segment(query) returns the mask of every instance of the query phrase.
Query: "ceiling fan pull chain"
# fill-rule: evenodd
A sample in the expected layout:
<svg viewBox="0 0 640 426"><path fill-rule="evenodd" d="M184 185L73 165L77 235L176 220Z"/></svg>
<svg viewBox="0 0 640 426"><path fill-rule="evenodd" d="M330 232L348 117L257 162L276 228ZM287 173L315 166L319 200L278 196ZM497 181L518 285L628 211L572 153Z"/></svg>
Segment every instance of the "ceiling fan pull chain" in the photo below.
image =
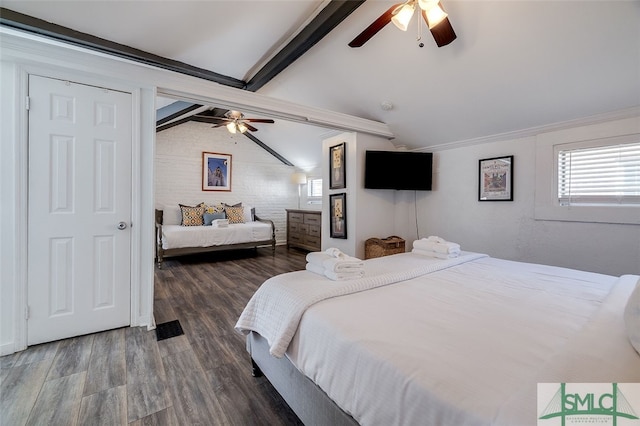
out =
<svg viewBox="0 0 640 426"><path fill-rule="evenodd" d="M417 19L418 23L417 22L418 27L418 31L417 42L419 47L422 48L424 47L424 43L420 40L422 40L422 19Z"/></svg>

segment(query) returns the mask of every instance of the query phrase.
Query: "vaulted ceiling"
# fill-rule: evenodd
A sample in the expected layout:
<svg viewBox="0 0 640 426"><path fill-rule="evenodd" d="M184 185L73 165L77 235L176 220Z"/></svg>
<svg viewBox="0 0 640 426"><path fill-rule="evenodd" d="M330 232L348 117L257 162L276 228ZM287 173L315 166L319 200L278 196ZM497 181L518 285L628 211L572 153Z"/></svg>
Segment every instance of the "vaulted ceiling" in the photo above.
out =
<svg viewBox="0 0 640 426"><path fill-rule="evenodd" d="M347 43L397 1L246 0L180 1L7 1L2 2L4 19L9 10L135 49L202 73L203 77L272 97L388 123L395 136L394 143L413 149L424 149L640 106L640 1L545 1L541 0L495 1L442 0L458 38L452 44L439 48L416 16L405 33L390 23L362 47L353 49ZM259 125L255 137L299 167L308 167L319 162L318 139L328 130L278 121L274 124Z"/></svg>

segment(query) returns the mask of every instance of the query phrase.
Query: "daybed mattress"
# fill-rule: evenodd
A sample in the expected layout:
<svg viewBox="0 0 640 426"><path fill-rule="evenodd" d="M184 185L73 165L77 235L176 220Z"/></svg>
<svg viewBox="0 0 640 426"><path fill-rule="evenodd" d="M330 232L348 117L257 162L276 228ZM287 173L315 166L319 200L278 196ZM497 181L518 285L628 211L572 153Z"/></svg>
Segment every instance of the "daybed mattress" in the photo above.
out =
<svg viewBox="0 0 640 426"><path fill-rule="evenodd" d="M614 277L554 267L522 263L464 254L459 264L448 261L426 269L420 265L439 261L408 253L366 261L367 275L393 275L402 278L368 290L312 302L286 302L292 306L305 306L285 354L301 372L311 379L346 412L362 425L490 425L536 424L536 386L540 382L640 382L640 358L627 339L622 317L625 302L639 280L637 276ZM273 278L262 285L271 296L255 295L259 300L283 298L277 287L297 286L294 294L299 288L324 286L323 293L337 293L336 288L355 284L320 279L309 272L301 271ZM238 329L255 331L264 335L272 346L279 339L269 335L273 329L265 329L250 303L238 322ZM274 304L262 307L271 319L290 317L273 311ZM406 279L408 272L421 270L425 273Z"/></svg>
<svg viewBox="0 0 640 426"><path fill-rule="evenodd" d="M253 221L255 222L231 224L227 227L216 228L211 226L196 226L164 225L162 228L162 248L166 250L168 249L198 247L207 247L266 241L271 239L271 225L260 221Z"/></svg>

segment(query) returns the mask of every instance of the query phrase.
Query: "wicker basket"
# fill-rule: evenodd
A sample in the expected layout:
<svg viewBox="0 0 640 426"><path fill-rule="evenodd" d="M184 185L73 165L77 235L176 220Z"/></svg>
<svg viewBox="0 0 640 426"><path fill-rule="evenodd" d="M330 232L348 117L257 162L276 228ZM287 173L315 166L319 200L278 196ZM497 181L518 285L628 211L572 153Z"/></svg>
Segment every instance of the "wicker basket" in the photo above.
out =
<svg viewBox="0 0 640 426"><path fill-rule="evenodd" d="M397 236L391 236L383 239L375 238L367 239L365 243L365 259L375 258L394 254L403 253L405 252L405 240Z"/></svg>

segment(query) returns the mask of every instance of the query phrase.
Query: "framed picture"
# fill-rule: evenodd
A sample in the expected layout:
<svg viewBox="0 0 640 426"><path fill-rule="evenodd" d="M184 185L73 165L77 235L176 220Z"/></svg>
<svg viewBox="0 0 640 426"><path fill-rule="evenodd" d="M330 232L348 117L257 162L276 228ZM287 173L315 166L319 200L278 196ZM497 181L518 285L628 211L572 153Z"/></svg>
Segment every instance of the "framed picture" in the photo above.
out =
<svg viewBox="0 0 640 426"><path fill-rule="evenodd" d="M224 154L207 152L203 152L202 169L202 191L231 191L231 175L232 177L231 160L232 156L229 154Z"/></svg>
<svg viewBox="0 0 640 426"><path fill-rule="evenodd" d="M347 231L346 227L347 223L346 210L346 193L330 194L330 238L336 238L347 239Z"/></svg>
<svg viewBox="0 0 640 426"><path fill-rule="evenodd" d="M329 151L330 173L330 182L329 189L341 189L346 188L345 152L345 142L338 145L330 147Z"/></svg>
<svg viewBox="0 0 640 426"><path fill-rule="evenodd" d="M513 166L514 156L499 157L479 160L479 201L513 201Z"/></svg>

